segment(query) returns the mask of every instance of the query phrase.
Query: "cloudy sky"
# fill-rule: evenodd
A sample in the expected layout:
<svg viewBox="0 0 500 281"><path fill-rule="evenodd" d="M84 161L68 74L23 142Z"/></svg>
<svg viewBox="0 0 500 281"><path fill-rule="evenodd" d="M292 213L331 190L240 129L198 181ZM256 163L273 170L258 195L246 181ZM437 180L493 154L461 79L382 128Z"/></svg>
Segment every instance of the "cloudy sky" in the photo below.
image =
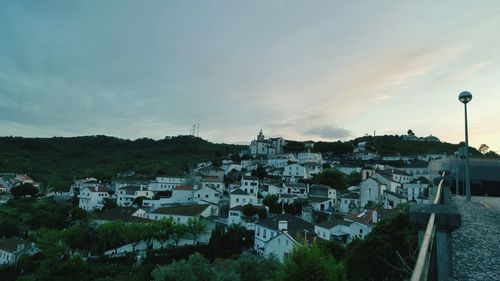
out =
<svg viewBox="0 0 500 281"><path fill-rule="evenodd" d="M469 90L475 96L469 105L470 143L476 147L485 142L494 150L500 151L500 3L496 1L217 1L7 1L0 1L0 135L41 136L66 136L103 134L133 139L141 137L162 138L167 135L188 134L192 124L200 123L200 136L215 142L249 142L261 128L266 135L305 140L344 140L367 134L403 134L410 128L419 136L435 135L446 141L458 143L463 137L463 105L456 99L461 90Z"/></svg>

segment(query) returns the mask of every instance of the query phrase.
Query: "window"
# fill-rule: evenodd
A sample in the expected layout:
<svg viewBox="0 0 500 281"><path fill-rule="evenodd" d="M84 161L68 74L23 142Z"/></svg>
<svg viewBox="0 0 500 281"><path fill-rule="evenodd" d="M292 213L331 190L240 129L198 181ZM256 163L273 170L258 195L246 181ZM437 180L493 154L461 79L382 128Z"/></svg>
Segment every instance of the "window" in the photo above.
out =
<svg viewBox="0 0 500 281"><path fill-rule="evenodd" d="M363 229L360 229L359 232L361 235L363 233Z"/></svg>

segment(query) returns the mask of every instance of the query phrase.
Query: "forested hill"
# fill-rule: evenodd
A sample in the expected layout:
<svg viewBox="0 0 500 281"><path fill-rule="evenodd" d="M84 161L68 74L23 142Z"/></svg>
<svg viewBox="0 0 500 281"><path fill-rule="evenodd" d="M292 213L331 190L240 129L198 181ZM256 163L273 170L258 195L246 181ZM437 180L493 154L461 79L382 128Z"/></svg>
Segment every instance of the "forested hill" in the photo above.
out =
<svg viewBox="0 0 500 281"><path fill-rule="evenodd" d="M195 163L199 161L208 161L232 153L239 153L246 146L223 144L214 144L200 138L189 136L168 137L162 140L146 139L128 140L105 136L85 136L83 137L25 138L17 137L0 137L0 172L7 172L26 173L32 176L35 180L47 185L52 188L61 189L68 188L70 183L76 178L92 176L101 179L109 179L124 170L133 170L140 174L153 177L158 174L181 175Z"/></svg>
<svg viewBox="0 0 500 281"><path fill-rule="evenodd" d="M412 155L425 154L443 154L452 155L464 144L454 144L443 142L421 141L411 141L403 140L402 136L392 135L386 135L382 136L367 136L356 138L356 139L344 142L339 141L335 142L316 142L312 150L313 152L330 153L339 156L345 155L351 153L356 145L361 142L366 142L366 148L370 150L378 152L382 156L390 154ZM290 152L294 152L303 151L305 148L304 142L289 141L285 149ZM475 157L483 157L498 158L499 156L495 152L491 151L483 155L476 148L471 148L471 154Z"/></svg>

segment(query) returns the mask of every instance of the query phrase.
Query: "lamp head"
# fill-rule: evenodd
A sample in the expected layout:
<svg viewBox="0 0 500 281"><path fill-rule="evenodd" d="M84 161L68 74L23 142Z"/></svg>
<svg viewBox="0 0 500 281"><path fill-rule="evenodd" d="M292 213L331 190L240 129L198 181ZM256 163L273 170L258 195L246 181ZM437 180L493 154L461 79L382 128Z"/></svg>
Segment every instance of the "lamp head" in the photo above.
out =
<svg viewBox="0 0 500 281"><path fill-rule="evenodd" d="M472 97L472 94L471 93L467 91L464 91L460 93L458 98L462 103L466 104L471 101Z"/></svg>

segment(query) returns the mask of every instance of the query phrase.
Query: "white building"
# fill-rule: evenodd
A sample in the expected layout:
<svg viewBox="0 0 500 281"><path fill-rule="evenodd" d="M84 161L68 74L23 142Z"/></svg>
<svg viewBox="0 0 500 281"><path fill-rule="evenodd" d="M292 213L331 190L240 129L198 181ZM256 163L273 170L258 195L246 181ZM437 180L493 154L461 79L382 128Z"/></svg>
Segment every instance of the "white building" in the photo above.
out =
<svg viewBox="0 0 500 281"><path fill-rule="evenodd" d="M201 217L206 218L212 216L218 215L218 207L208 204L184 204L186 205L181 205L166 207L159 208L147 214L147 218L153 220L159 220L172 218L174 222L183 224L187 223L189 219L199 218Z"/></svg>
<svg viewBox="0 0 500 281"><path fill-rule="evenodd" d="M385 190L384 193L384 200L383 204L385 209L392 209L396 207L400 204L406 203L407 201L407 196L406 196L402 194Z"/></svg>
<svg viewBox="0 0 500 281"><path fill-rule="evenodd" d="M311 185L309 188L309 196L312 197L324 197L333 199L334 204L338 203L337 202L337 191L333 188L329 186L325 185Z"/></svg>
<svg viewBox="0 0 500 281"><path fill-rule="evenodd" d="M429 185L427 181L413 180L412 182L403 184L403 189L406 192L408 201L417 201L418 198L423 196L424 195L424 191Z"/></svg>
<svg viewBox="0 0 500 281"><path fill-rule="evenodd" d="M360 203L362 207L366 206L370 202L376 204L383 203L382 196L384 191L387 190L387 186L380 181L374 177L370 177L360 183L359 188L360 186Z"/></svg>
<svg viewBox="0 0 500 281"><path fill-rule="evenodd" d="M87 211L100 210L103 208L105 199L110 197L108 192L106 188L100 186L96 187L87 187L80 191L80 194L78 195L79 201L79 208Z"/></svg>
<svg viewBox="0 0 500 281"><path fill-rule="evenodd" d="M32 243L17 237L12 237L8 238L0 238L0 265L11 265L17 263L20 257L24 255L32 255L38 252L38 248Z"/></svg>
<svg viewBox="0 0 500 281"><path fill-rule="evenodd" d="M349 175L355 173L360 173L362 169L361 167L351 166L337 166L339 167L335 167L335 171L336 170L344 174Z"/></svg>
<svg viewBox="0 0 500 281"><path fill-rule="evenodd" d="M292 164L286 166L283 172L283 178L286 182L290 182L294 183L298 182L299 179L303 179L307 177L307 173L305 168L302 166L298 164Z"/></svg>
<svg viewBox="0 0 500 281"><path fill-rule="evenodd" d="M308 186L302 183L283 183L284 193L287 194L293 195L294 197L305 198L309 195L309 190Z"/></svg>
<svg viewBox="0 0 500 281"><path fill-rule="evenodd" d="M87 179L83 179L75 180L75 181L70 187L69 195L72 197L77 196L81 193L79 192L85 188L88 188L97 187L101 184L94 178L85 178Z"/></svg>
<svg viewBox="0 0 500 281"><path fill-rule="evenodd" d="M277 155L283 153L283 148L286 143L284 139L280 137L276 138L265 139L261 129L257 137L257 138L252 141L249 146L249 150L251 155Z"/></svg>
<svg viewBox="0 0 500 281"><path fill-rule="evenodd" d="M350 226L352 223L351 221L347 221L343 219L337 219L325 222L315 225L315 232L318 237L325 240L332 241L339 241L345 243L350 242L351 232Z"/></svg>
<svg viewBox="0 0 500 281"><path fill-rule="evenodd" d="M117 205L122 207L126 207L131 206L135 199L139 197L142 197L150 199L154 196L153 192L148 190L146 186L142 185L138 186L139 185L131 185L123 187L117 191Z"/></svg>
<svg viewBox="0 0 500 281"><path fill-rule="evenodd" d="M186 204L191 203L194 201L195 191L195 187L192 185L180 185L182 186L177 186L172 192L172 196L168 199L170 199L170 203L177 203Z"/></svg>
<svg viewBox="0 0 500 281"><path fill-rule="evenodd" d="M312 178L313 175L323 172L323 166L317 163L313 162L308 162L304 164L304 168L306 169L307 176L308 178Z"/></svg>
<svg viewBox="0 0 500 281"><path fill-rule="evenodd" d="M222 193L223 192L226 190L224 182L219 180L218 177L203 177L200 182L201 184L201 188L203 188L208 187L216 190Z"/></svg>
<svg viewBox="0 0 500 281"><path fill-rule="evenodd" d="M351 193L344 194L341 196L340 201L340 207L339 205L340 212L345 213L349 213L353 210L358 208L361 207L360 198L360 194L355 192L349 192Z"/></svg>
<svg viewBox="0 0 500 281"><path fill-rule="evenodd" d="M208 203L218 205L221 197L221 192L218 190L214 188L207 186L206 186L199 189L194 192L194 197L196 201L200 204L204 203Z"/></svg>
<svg viewBox="0 0 500 281"><path fill-rule="evenodd" d="M276 236L270 239L264 246L263 255L267 257L271 257L272 256L277 258L279 262L283 263L288 257L295 247L301 245L285 230L280 233Z"/></svg>
<svg viewBox="0 0 500 281"><path fill-rule="evenodd" d="M282 246L280 242L275 242L266 250L267 243L285 231L293 237L297 235L302 235L307 236L314 235L314 225L311 224L295 216L287 214L283 214L272 217L270 217L257 223L255 229L254 250L259 253L268 255L272 253L278 255L278 254L287 252L286 241Z"/></svg>
<svg viewBox="0 0 500 281"><path fill-rule="evenodd" d="M240 225L246 228L247 229L254 230L255 228L255 222L259 220L259 218L258 213L252 217L250 218L245 217L244 213L243 212L243 207L244 206L240 205L229 210L228 221L228 225ZM263 206L253 206L259 210L262 209L267 209Z"/></svg>
<svg viewBox="0 0 500 281"><path fill-rule="evenodd" d="M261 205L256 195L254 194L250 194L246 192L239 188L237 188L230 193L230 208L233 208L240 205L243 206L248 204L255 205Z"/></svg>
<svg viewBox="0 0 500 281"><path fill-rule="evenodd" d="M251 176L243 176L241 180L241 189L250 194L257 195L259 188L259 180L257 177Z"/></svg>
<svg viewBox="0 0 500 281"><path fill-rule="evenodd" d="M393 192L397 192L397 190L401 188L402 184L394 179L392 175L387 173L377 173L370 177L377 180L381 183L386 186L386 189Z"/></svg>
<svg viewBox="0 0 500 281"><path fill-rule="evenodd" d="M321 153L303 152L298 154L297 156L299 163L304 164L310 162L319 163L317 164L321 163L322 159L322 157Z"/></svg>
<svg viewBox="0 0 500 281"><path fill-rule="evenodd" d="M162 176L158 176L155 180L150 182L148 188L150 190L154 192L165 191L170 191L177 187L177 186L184 185L188 182L188 179L184 177Z"/></svg>
<svg viewBox="0 0 500 281"><path fill-rule="evenodd" d="M272 156L268 157L267 161L267 165L271 167L278 168L283 168L287 165L288 165L289 158L285 155L279 155L275 156Z"/></svg>

